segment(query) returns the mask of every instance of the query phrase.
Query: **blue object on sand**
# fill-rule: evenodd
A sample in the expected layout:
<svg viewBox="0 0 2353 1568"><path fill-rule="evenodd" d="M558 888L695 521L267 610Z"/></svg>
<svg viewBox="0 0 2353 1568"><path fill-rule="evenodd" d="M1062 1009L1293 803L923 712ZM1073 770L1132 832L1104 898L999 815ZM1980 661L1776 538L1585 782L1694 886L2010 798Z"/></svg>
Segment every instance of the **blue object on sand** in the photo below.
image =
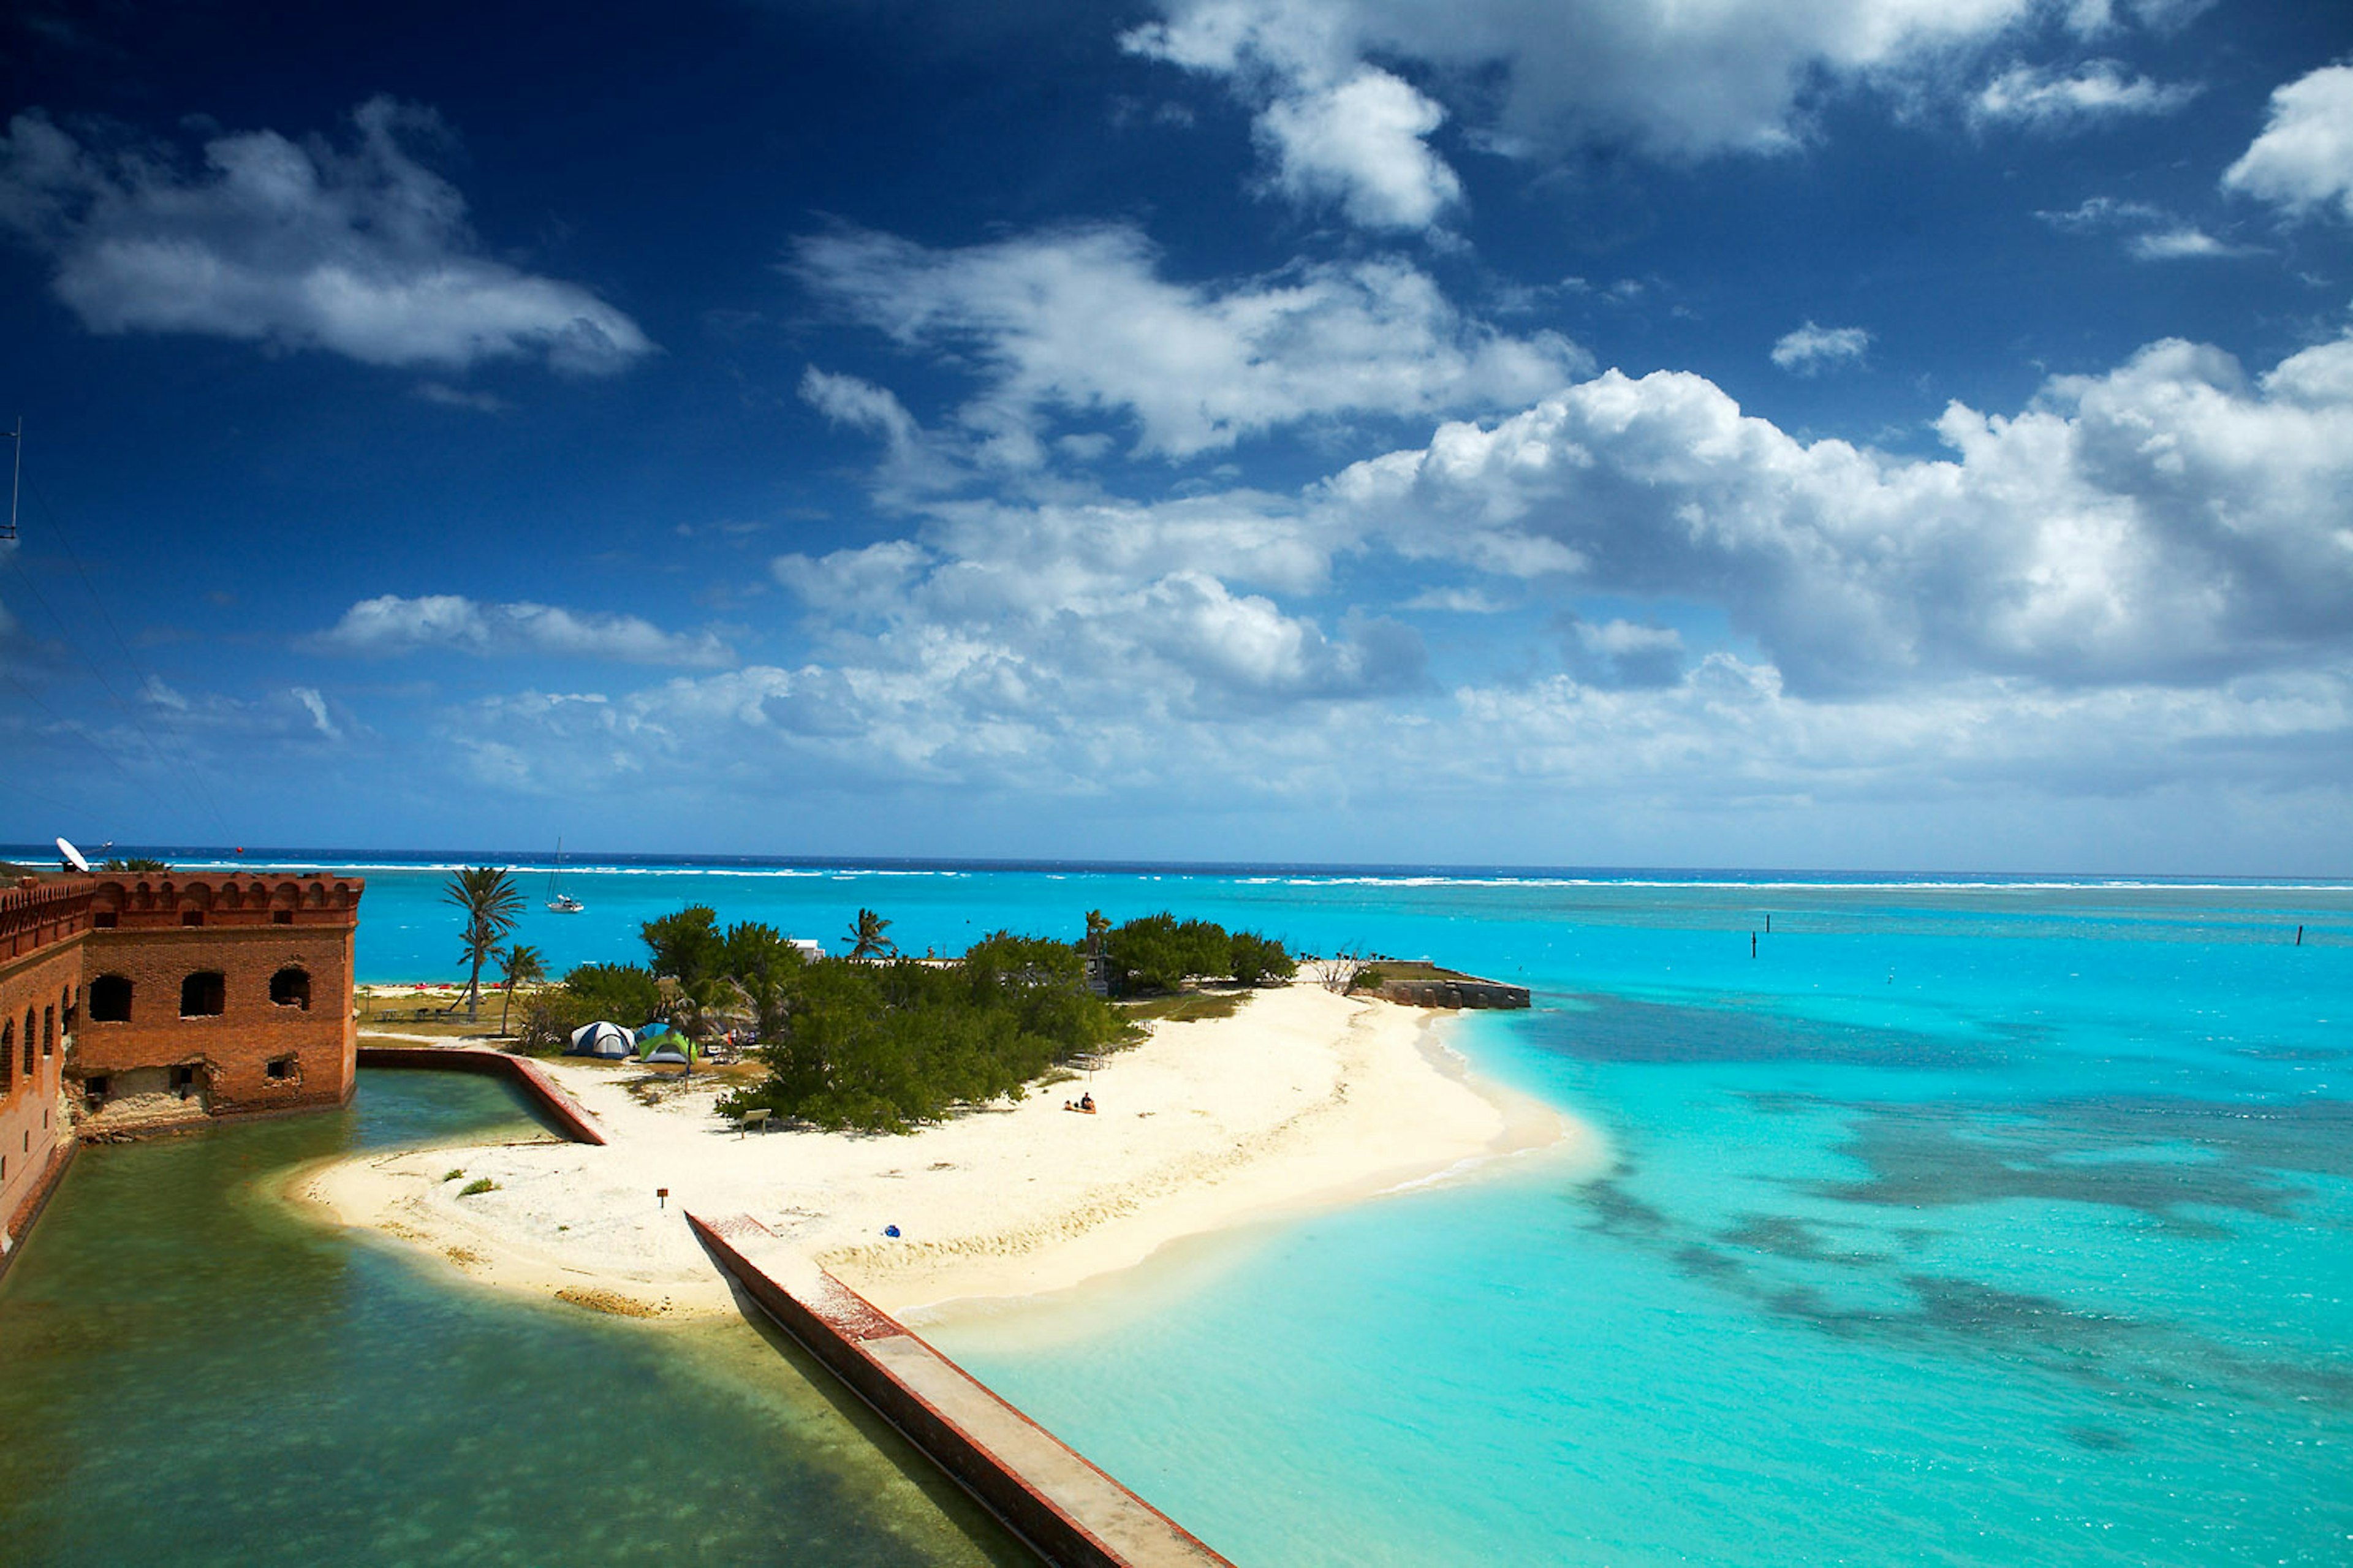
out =
<svg viewBox="0 0 2353 1568"><path fill-rule="evenodd" d="M886 1237L896 1238L902 1235L899 1226L892 1224L885 1226L883 1233Z"/></svg>

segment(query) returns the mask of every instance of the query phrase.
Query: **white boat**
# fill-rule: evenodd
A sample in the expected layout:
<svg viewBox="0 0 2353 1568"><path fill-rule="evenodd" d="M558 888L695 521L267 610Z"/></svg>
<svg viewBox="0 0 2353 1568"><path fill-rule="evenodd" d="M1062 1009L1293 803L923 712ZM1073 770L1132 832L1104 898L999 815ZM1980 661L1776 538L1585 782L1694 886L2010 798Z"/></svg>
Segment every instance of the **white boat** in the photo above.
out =
<svg viewBox="0 0 2353 1568"><path fill-rule="evenodd" d="M562 856L561 839L559 837L554 868L552 871L545 908L551 912L565 913L583 912L586 906L579 900L563 892L560 888Z"/></svg>

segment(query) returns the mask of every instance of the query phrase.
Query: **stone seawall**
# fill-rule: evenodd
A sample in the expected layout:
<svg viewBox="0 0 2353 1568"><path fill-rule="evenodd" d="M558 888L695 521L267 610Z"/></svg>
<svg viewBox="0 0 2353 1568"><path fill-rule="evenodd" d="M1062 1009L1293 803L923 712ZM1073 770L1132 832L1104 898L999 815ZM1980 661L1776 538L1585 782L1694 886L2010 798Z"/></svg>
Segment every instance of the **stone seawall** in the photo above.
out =
<svg viewBox="0 0 2353 1568"><path fill-rule="evenodd" d="M1049 1563L1080 1568L1231 1568L1222 1557L1056 1438L909 1331L822 1269L783 1247L767 1228L747 1215L711 1222L690 1213L686 1220L711 1256L770 1317Z"/></svg>
<svg viewBox="0 0 2353 1568"><path fill-rule="evenodd" d="M1532 1006L1528 988L1467 976L1448 976L1389 979L1370 993L1390 1002L1423 1007L1463 1009L1524 1009Z"/></svg>

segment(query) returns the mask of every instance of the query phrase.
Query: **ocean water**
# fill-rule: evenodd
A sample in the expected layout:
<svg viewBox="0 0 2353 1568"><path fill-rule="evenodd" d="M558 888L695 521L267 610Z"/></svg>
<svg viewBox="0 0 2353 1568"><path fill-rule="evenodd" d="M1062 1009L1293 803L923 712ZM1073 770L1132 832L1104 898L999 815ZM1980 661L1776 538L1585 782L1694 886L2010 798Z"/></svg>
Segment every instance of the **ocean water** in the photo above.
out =
<svg viewBox="0 0 2353 1568"><path fill-rule="evenodd" d="M1609 1152L1598 1177L1538 1159L1302 1221L1179 1247L1141 1270L1000 1313L948 1316L924 1331L997 1389L1242 1563L2353 1563L2353 885L1609 873L1559 875L605 863L566 869L585 915L529 914L522 933L554 962L633 956L635 923L691 900L828 941L872 906L906 947L948 951L993 928L1074 936L1090 907L1121 919L1165 907L1263 930L1305 948L1426 956L1533 988L1534 1010L1463 1019L1451 1037L1478 1069L1591 1121ZM359 948L364 978L453 978L456 924L427 867L371 868Z"/></svg>
<svg viewBox="0 0 2353 1568"><path fill-rule="evenodd" d="M528 1111L503 1085L452 1074L366 1071L349 1111L237 1125L81 1153L0 1290L0 1562L27 1565L731 1563L780 1560L850 1564L1012 1564L1032 1559L818 1368L748 1323L634 1323L473 1289L292 1211L280 1197L289 1173L323 1158L427 1142L537 1135Z"/></svg>

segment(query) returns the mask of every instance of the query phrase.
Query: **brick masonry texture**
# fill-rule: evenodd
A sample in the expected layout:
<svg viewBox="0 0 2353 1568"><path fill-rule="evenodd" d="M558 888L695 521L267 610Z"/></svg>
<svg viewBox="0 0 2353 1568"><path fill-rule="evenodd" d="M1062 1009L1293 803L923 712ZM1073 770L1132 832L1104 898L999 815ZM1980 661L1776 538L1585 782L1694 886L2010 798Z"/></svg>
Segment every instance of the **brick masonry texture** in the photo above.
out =
<svg viewBox="0 0 2353 1568"><path fill-rule="evenodd" d="M333 1107L347 1102L355 1082L356 1031L352 977L361 879L310 874L242 872L222 875L161 873L28 878L0 892L0 1036L10 1051L0 1085L0 1220L13 1246L57 1154L74 1138L151 1131L216 1116ZM93 1016L122 1010L128 983L127 1018Z"/></svg>

